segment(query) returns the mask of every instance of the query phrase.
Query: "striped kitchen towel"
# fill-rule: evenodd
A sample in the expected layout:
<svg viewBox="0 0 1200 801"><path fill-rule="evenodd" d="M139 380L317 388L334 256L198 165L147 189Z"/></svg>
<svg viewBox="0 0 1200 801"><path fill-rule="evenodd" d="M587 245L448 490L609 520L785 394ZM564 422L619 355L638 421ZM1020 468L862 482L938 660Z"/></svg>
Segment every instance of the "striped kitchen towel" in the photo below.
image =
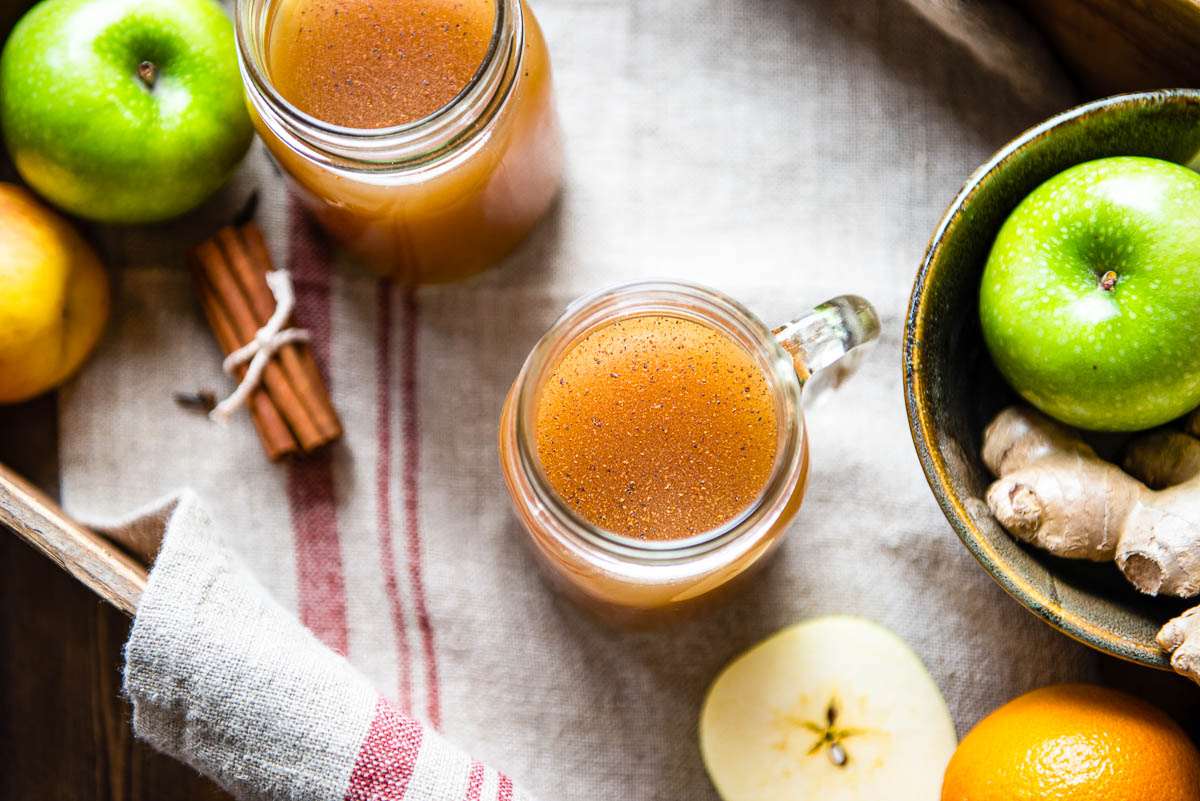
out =
<svg viewBox="0 0 1200 801"><path fill-rule="evenodd" d="M165 753L181 759L240 798L306 801L483 801L518 801L525 798L506 776L470 758L378 694L367 679L276 602L236 555L226 548L190 490L146 510L134 519L140 527L155 520L166 532L126 646L124 687L134 706L133 722L137 734Z"/></svg>

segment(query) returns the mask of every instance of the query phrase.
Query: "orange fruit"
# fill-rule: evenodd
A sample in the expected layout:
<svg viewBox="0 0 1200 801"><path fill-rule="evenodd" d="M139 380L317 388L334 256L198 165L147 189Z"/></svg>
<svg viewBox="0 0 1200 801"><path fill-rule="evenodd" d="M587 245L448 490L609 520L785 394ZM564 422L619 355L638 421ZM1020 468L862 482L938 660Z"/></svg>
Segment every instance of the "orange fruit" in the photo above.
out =
<svg viewBox="0 0 1200 801"><path fill-rule="evenodd" d="M1090 685L1057 685L1031 691L1007 703L983 719L959 744L946 770L941 797L944 801L1200 801L1200 753L1182 729L1159 709L1126 693Z"/></svg>

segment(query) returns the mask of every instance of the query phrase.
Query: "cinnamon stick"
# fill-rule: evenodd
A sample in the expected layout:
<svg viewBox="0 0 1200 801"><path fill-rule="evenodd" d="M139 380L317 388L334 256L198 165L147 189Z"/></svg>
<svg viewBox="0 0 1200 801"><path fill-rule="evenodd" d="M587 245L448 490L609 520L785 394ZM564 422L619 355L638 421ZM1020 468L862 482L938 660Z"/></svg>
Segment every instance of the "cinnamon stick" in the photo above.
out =
<svg viewBox="0 0 1200 801"><path fill-rule="evenodd" d="M299 451L299 445L276 407L261 385L251 393L248 400L248 408L268 457L275 461ZM195 282L204 312L223 352L227 355L239 347L238 339L231 323L219 303L202 270L197 267L194 271ZM240 382L247 370L244 365L235 370L235 376Z"/></svg>
<svg viewBox="0 0 1200 801"><path fill-rule="evenodd" d="M198 289L206 315L223 350L227 355L253 339L275 311L276 300L266 278L271 269L270 260L260 230L251 223L239 228L225 228L192 251L192 263ZM278 349L264 367L260 385L251 395L251 410L268 453L273 459L297 450L312 451L340 437L342 428L309 347L304 342L292 342ZM280 428L290 442L290 448L286 446ZM239 367L239 380L247 371Z"/></svg>
<svg viewBox="0 0 1200 801"><path fill-rule="evenodd" d="M201 244L196 250L199 265L220 306L227 314L238 341L243 344L253 340L258 329L250 303L234 276L227 261L215 241L210 240ZM288 382L276 360L272 359L263 371L262 379L267 391L304 450L313 450L325 442L292 385ZM264 291L271 291L264 284Z"/></svg>
<svg viewBox="0 0 1200 801"><path fill-rule="evenodd" d="M303 346L298 348L300 372L305 376L305 383L316 388L318 426L324 431L328 431L333 440L342 436L342 425L328 393L325 389L322 377L310 347ZM259 266L265 282L265 272L271 269L271 259L262 233L257 225L250 223L241 228L243 239L251 258L251 264Z"/></svg>
<svg viewBox="0 0 1200 801"><path fill-rule="evenodd" d="M251 222L237 229L228 226L217 233L216 238L230 265L235 279L249 300L258 327L265 325L275 309L275 302L269 291L265 294L257 289L266 286L266 275L272 268L265 241L258 226ZM330 441L339 438L342 433L341 425L324 386L310 348L300 343L291 343L280 349L279 358L285 376L303 403L321 437Z"/></svg>

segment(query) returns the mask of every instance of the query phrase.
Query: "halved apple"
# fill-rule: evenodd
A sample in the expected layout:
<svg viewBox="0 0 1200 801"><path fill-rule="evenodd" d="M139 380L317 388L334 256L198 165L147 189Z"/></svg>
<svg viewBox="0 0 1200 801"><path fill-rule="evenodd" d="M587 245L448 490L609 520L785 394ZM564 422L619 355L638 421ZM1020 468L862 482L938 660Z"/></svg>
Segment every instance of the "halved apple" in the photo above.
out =
<svg viewBox="0 0 1200 801"><path fill-rule="evenodd" d="M875 623L853 617L823 617L791 626L757 645L730 663L712 684L702 709L699 726L701 753L714 786L725 801L791 801L816 798L822 801L938 800L944 771L957 742L954 724L942 695L917 655L893 633Z"/></svg>

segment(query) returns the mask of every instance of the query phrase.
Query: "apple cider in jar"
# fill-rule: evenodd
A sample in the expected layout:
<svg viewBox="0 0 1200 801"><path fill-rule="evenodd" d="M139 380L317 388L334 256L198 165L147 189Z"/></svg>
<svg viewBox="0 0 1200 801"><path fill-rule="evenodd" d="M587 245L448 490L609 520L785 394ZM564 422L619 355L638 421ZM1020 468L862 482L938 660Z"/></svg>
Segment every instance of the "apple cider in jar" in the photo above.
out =
<svg viewBox="0 0 1200 801"><path fill-rule="evenodd" d="M558 189L562 165L560 133L552 96L549 58L541 29L527 6L517 0L239 0L237 18L239 56L250 109L259 133L309 209L331 235L375 270L410 283L444 282L463 278L489 267L513 249L546 213Z"/></svg>
<svg viewBox="0 0 1200 801"><path fill-rule="evenodd" d="M557 587L584 610L611 626L639 628L670 622L706 608L748 580L766 562L798 510L808 479L808 448L799 396L812 371L834 365L875 338L879 323L869 303L847 296L828 302L772 333L731 299L697 285L647 281L598 292L573 304L531 352L506 399L499 428L501 467L517 514L539 563Z"/></svg>
<svg viewBox="0 0 1200 801"><path fill-rule="evenodd" d="M648 315L615 320L590 332L560 358L542 388L536 419L536 448L545 475L560 498L581 518L605 530L641 540L669 541L689 537L720 527L748 507L767 483L775 457L778 437L775 404L765 372L745 349L713 327L678 316Z"/></svg>

